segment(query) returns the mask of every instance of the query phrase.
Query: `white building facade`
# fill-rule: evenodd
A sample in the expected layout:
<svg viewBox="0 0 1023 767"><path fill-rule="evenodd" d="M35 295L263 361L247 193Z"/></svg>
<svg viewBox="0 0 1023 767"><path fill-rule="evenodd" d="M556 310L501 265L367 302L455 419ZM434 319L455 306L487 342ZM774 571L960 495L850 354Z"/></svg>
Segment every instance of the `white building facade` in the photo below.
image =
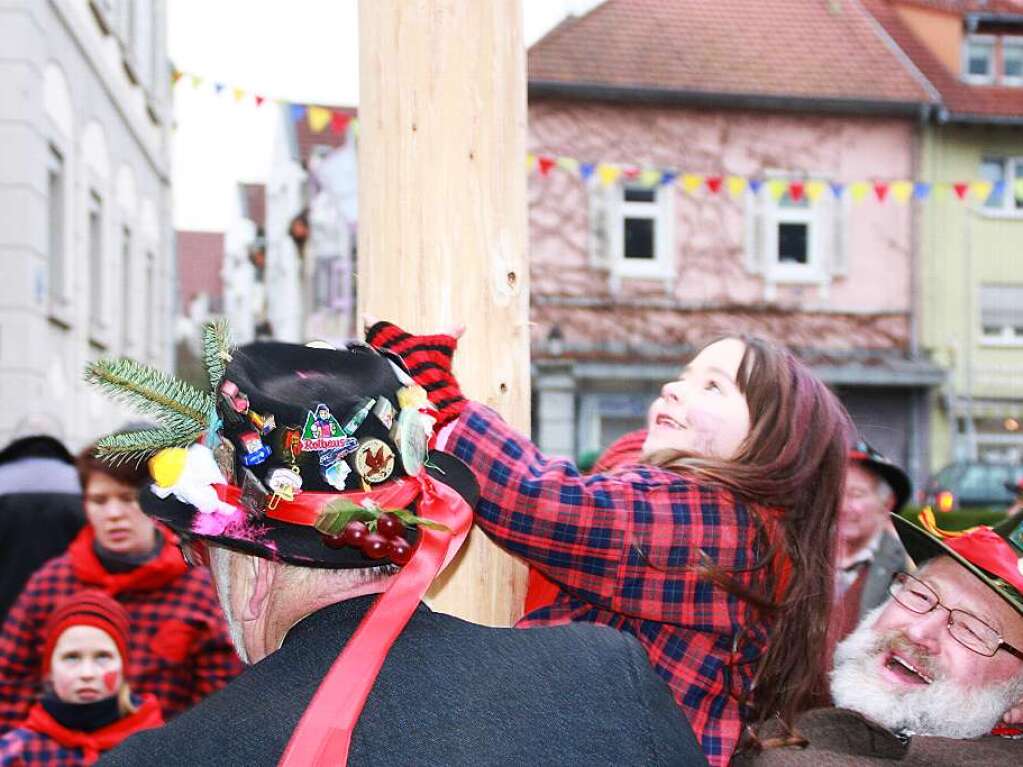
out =
<svg viewBox="0 0 1023 767"><path fill-rule="evenodd" d="M24 416L43 411L56 416L63 425L65 440L74 450L132 417L82 383L82 367L95 358L124 355L171 369L174 270L170 175L171 86L166 51L165 0L6 0L0 3L0 220L0 438L4 442Z"/></svg>

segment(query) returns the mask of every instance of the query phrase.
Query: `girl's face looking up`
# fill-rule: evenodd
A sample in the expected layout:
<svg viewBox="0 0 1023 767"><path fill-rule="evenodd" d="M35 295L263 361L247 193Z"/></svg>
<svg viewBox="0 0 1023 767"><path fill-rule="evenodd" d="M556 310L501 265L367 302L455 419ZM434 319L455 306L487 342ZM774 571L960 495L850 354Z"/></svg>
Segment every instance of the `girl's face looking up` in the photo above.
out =
<svg viewBox="0 0 1023 767"><path fill-rule="evenodd" d="M739 369L746 347L739 339L723 339L704 348L682 371L677 380L666 383L648 412L648 435L642 448L645 455L664 450L678 451L700 456L728 460L735 457L739 447L750 431L751 421L747 400L736 384Z"/></svg>

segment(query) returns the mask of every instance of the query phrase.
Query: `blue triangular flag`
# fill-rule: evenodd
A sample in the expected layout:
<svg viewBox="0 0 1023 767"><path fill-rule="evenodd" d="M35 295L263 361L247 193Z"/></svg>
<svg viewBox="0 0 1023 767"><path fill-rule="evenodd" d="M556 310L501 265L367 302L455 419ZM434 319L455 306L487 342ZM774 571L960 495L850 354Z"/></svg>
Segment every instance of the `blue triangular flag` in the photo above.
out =
<svg viewBox="0 0 1023 767"><path fill-rule="evenodd" d="M915 182L914 184L913 195L914 199L922 201L927 199L931 191L931 184L927 182Z"/></svg>
<svg viewBox="0 0 1023 767"><path fill-rule="evenodd" d="M587 181L592 175L595 169L595 163L580 163L579 168L579 175L582 180Z"/></svg>
<svg viewBox="0 0 1023 767"><path fill-rule="evenodd" d="M751 192L755 195L757 194L762 186L763 182L761 179L748 179L748 186Z"/></svg>
<svg viewBox="0 0 1023 767"><path fill-rule="evenodd" d="M829 185L831 190L836 200L841 198L845 188L845 184L841 182L830 182Z"/></svg>
<svg viewBox="0 0 1023 767"><path fill-rule="evenodd" d="M660 185L669 185L674 182L678 175L677 171L669 170L663 170L661 177Z"/></svg>
<svg viewBox="0 0 1023 767"><path fill-rule="evenodd" d="M290 104L290 114L293 121L296 122L302 120L305 116L307 112L307 108L306 105L298 104Z"/></svg>
<svg viewBox="0 0 1023 767"><path fill-rule="evenodd" d="M989 195L989 199L1000 201L1004 195L1005 191L1005 183L1004 179L999 181L995 182Z"/></svg>
<svg viewBox="0 0 1023 767"><path fill-rule="evenodd" d="M215 92L219 95L223 90L226 86L224 84L220 82L216 82L214 85Z"/></svg>

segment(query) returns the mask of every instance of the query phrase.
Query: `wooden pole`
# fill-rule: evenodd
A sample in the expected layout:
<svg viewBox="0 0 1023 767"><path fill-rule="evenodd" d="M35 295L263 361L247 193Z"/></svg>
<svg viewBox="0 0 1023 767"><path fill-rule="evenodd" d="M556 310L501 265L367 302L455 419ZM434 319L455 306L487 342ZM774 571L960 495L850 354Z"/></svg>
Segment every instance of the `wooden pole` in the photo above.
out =
<svg viewBox="0 0 1023 767"><path fill-rule="evenodd" d="M529 431L529 348L525 120L525 58L519 0L359 0L360 45L358 291L359 311L392 321L414 332L432 332L459 324L468 326L455 359L455 371L467 396L495 407L511 425ZM496 547L476 528L462 554L429 593L431 607L487 625L509 625L521 615L525 589L525 567Z"/></svg>

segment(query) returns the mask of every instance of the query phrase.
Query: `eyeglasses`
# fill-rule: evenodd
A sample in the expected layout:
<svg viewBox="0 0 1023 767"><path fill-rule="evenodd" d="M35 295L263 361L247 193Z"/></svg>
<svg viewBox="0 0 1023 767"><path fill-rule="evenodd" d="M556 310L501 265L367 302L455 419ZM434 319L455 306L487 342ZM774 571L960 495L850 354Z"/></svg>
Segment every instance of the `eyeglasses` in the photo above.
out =
<svg viewBox="0 0 1023 767"><path fill-rule="evenodd" d="M196 539L182 539L179 544L179 548L186 563L194 567L204 567L208 568L210 564L208 547L204 541Z"/></svg>
<svg viewBox="0 0 1023 767"><path fill-rule="evenodd" d="M893 599L901 606L917 614L926 614L939 607L948 611L947 629L954 639L969 650L986 657L992 657L1001 649L1022 660L1023 652L1004 641L1001 635L992 627L971 613L943 605L934 590L922 581L904 572L898 572L894 576L888 590Z"/></svg>

